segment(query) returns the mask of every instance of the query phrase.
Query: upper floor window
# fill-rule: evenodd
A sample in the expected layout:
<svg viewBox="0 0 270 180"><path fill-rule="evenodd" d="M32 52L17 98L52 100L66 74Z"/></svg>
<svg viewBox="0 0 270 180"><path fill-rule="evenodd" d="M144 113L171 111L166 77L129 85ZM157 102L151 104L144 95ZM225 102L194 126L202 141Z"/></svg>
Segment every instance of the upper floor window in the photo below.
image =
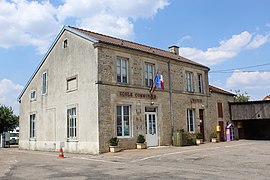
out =
<svg viewBox="0 0 270 180"><path fill-rule="evenodd" d="M30 100L32 101L36 100L36 90L32 90L30 93Z"/></svg>
<svg viewBox="0 0 270 180"><path fill-rule="evenodd" d="M194 92L193 81L193 73L191 72L186 72L186 86L187 90L186 88L187 92Z"/></svg>
<svg viewBox="0 0 270 180"><path fill-rule="evenodd" d="M219 102L217 103L218 111L218 118L223 118L223 106L221 102Z"/></svg>
<svg viewBox="0 0 270 180"><path fill-rule="evenodd" d="M203 81L202 74L198 74L198 89L199 93L204 93L203 86Z"/></svg>
<svg viewBox="0 0 270 180"><path fill-rule="evenodd" d="M122 83L128 83L128 60L124 58L120 57L118 57L117 60L117 82Z"/></svg>
<svg viewBox="0 0 270 180"><path fill-rule="evenodd" d="M130 116L130 106L117 106L117 136L120 137L129 137L131 135L131 131Z"/></svg>
<svg viewBox="0 0 270 180"><path fill-rule="evenodd" d="M151 87L153 85L154 77L154 65L152 64L145 64L145 85L149 87Z"/></svg>
<svg viewBox="0 0 270 180"><path fill-rule="evenodd" d="M36 114L31 114L30 117L30 138L35 138L36 136Z"/></svg>
<svg viewBox="0 0 270 180"><path fill-rule="evenodd" d="M76 118L77 120L76 115L76 108L71 108L67 110L67 138L76 138L77 136L77 125Z"/></svg>
<svg viewBox="0 0 270 180"><path fill-rule="evenodd" d="M194 113L194 109L188 109L187 112L187 126L188 132L195 132L195 122Z"/></svg>
<svg viewBox="0 0 270 180"><path fill-rule="evenodd" d="M48 94L47 93L47 72L44 72L42 75L42 95Z"/></svg>
<svg viewBox="0 0 270 180"><path fill-rule="evenodd" d="M78 89L78 81L77 76L74 76L67 79L67 91L73 91Z"/></svg>

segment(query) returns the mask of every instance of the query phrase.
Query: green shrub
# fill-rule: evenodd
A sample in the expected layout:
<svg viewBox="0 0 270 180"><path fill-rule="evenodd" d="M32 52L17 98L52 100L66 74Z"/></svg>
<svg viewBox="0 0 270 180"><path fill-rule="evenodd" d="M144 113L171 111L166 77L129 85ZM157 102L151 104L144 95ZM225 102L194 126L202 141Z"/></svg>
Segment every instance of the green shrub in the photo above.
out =
<svg viewBox="0 0 270 180"><path fill-rule="evenodd" d="M110 146L117 146L118 144L119 139L116 137L112 137L109 141Z"/></svg>
<svg viewBox="0 0 270 180"><path fill-rule="evenodd" d="M145 139L143 135L139 134L137 138L137 143L144 143L145 141Z"/></svg>
<svg viewBox="0 0 270 180"><path fill-rule="evenodd" d="M216 132L212 132L210 135L210 138L217 138L217 133Z"/></svg>
<svg viewBox="0 0 270 180"><path fill-rule="evenodd" d="M196 139L202 139L202 134L198 132L196 133L195 134Z"/></svg>

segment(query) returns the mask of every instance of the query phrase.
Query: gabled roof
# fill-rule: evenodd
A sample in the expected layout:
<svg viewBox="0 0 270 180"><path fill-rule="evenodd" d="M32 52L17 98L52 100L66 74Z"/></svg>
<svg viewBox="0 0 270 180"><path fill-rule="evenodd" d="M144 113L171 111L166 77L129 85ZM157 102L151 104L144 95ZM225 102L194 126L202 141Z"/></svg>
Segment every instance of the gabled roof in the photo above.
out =
<svg viewBox="0 0 270 180"><path fill-rule="evenodd" d="M145 52L151 54L161 56L167 58L172 59L183 62L206 68L209 70L209 68L203 65L183 57L172 53L168 51L163 50L156 48L148 46L133 42L117 38L101 34L90 31L77 28L70 26L68 26L68 27L73 29L86 35L98 40L98 42L102 42L104 43L118 46L131 49Z"/></svg>
<svg viewBox="0 0 270 180"><path fill-rule="evenodd" d="M264 100L270 100L270 95L266 95L268 96L264 97L263 101Z"/></svg>
<svg viewBox="0 0 270 180"><path fill-rule="evenodd" d="M18 99L19 103L22 96L26 90L30 83L41 67L57 42L63 33L64 31L68 31L94 43L103 43L131 49L151 54L182 62L186 63L205 68L208 70L210 70L209 68L205 66L188 59L178 55L171 53L171 52L152 47L133 42L113 37L93 32L74 27L70 26L64 26L52 44L43 58L41 62L29 80L19 96Z"/></svg>
<svg viewBox="0 0 270 180"><path fill-rule="evenodd" d="M236 95L230 92L217 87L212 85L209 85L209 90L212 92L219 93L231 96L236 96Z"/></svg>

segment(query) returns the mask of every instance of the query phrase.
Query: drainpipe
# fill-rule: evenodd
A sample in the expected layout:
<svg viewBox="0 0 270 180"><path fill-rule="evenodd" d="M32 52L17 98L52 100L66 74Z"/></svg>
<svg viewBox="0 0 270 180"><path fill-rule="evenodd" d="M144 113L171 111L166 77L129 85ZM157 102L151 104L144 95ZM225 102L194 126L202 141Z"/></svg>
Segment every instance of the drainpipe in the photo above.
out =
<svg viewBox="0 0 270 180"><path fill-rule="evenodd" d="M171 60L168 61L168 66L169 82L169 86L170 102L170 112L171 128L171 143L173 146L173 140L174 124L173 112L172 107L172 89L171 74Z"/></svg>

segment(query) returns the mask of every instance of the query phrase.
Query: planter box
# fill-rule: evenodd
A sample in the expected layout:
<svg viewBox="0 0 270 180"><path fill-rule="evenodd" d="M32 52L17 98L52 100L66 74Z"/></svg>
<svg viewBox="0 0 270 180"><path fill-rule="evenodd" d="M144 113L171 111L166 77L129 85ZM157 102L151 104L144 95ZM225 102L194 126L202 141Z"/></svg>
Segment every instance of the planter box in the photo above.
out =
<svg viewBox="0 0 270 180"><path fill-rule="evenodd" d="M115 152L120 152L121 150L122 149L118 146L110 146L110 152L117 153Z"/></svg>
<svg viewBox="0 0 270 180"><path fill-rule="evenodd" d="M186 136L181 132L175 132L174 135L174 143L173 141L174 144L172 145L177 146L184 146L188 145L188 141Z"/></svg>
<svg viewBox="0 0 270 180"><path fill-rule="evenodd" d="M137 149L146 149L146 144L144 143L136 143L137 147Z"/></svg>
<svg viewBox="0 0 270 180"><path fill-rule="evenodd" d="M214 143L218 142L217 141L217 138L211 138L211 142Z"/></svg>
<svg viewBox="0 0 270 180"><path fill-rule="evenodd" d="M201 139L196 139L196 143L197 145L201 144Z"/></svg>

